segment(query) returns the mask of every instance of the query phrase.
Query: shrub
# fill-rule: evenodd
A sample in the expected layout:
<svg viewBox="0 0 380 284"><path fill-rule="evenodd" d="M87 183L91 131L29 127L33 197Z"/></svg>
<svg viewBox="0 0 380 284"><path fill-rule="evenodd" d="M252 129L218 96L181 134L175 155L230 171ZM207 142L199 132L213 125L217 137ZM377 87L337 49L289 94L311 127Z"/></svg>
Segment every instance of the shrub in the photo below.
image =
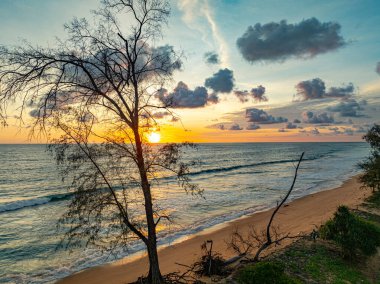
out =
<svg viewBox="0 0 380 284"><path fill-rule="evenodd" d="M295 284L300 282L289 276L284 273L284 267L282 264L275 262L259 262L258 264L252 265L247 266L240 270L237 276L238 283L247 284Z"/></svg>
<svg viewBox="0 0 380 284"><path fill-rule="evenodd" d="M333 219L329 220L326 224L321 227L320 232L321 238L325 239L332 240L342 247L345 257L353 258L359 251L365 255L369 256L375 253L378 246L380 246L380 229L375 225L352 214L346 206L340 206L335 214Z"/></svg>
<svg viewBox="0 0 380 284"><path fill-rule="evenodd" d="M370 188L374 191L380 191L380 125L375 124L363 137L369 144L371 148L371 156L359 164L359 167L363 170L363 174L360 176L360 180L365 186Z"/></svg>

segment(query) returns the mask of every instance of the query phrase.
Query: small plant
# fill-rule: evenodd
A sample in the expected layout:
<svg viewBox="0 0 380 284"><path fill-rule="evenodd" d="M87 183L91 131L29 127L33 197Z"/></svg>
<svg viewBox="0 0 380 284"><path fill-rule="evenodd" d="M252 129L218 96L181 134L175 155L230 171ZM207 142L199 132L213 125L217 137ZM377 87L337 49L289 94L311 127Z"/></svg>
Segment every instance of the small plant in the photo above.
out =
<svg viewBox="0 0 380 284"><path fill-rule="evenodd" d="M284 271L284 267L281 263L273 262L259 262L255 264L247 266L240 270L237 276L238 283L245 284L289 284L302 283L297 280L287 275Z"/></svg>
<svg viewBox="0 0 380 284"><path fill-rule="evenodd" d="M346 206L340 206L334 216L334 218L326 222L326 224L321 227L320 232L321 238L331 240L337 243L343 250L344 256L351 259L360 252L367 256L375 254L378 246L380 246L380 229L375 225L352 214Z"/></svg>

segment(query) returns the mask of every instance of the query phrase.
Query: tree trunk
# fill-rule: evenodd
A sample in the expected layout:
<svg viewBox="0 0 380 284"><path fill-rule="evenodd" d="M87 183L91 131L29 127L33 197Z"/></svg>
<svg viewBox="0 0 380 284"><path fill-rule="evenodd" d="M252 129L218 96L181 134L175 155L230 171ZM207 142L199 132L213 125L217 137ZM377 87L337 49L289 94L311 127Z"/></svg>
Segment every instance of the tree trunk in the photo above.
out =
<svg viewBox="0 0 380 284"><path fill-rule="evenodd" d="M162 275L161 274L159 264L157 249L157 245L156 242L151 244L151 240L150 239L147 247L149 259L149 265L150 265L148 277L149 281L149 283L156 284L163 283Z"/></svg>
<svg viewBox="0 0 380 284"><path fill-rule="evenodd" d="M154 215L152 199L150 186L146 172L143 151L142 142L137 129L134 133L136 141L137 162L139 170L142 190L144 195L145 207L146 218L148 230L148 236L146 244L148 253L149 261L149 272L148 277L149 283L154 284L159 284L163 283L159 265L158 255L157 251L156 228L154 219Z"/></svg>

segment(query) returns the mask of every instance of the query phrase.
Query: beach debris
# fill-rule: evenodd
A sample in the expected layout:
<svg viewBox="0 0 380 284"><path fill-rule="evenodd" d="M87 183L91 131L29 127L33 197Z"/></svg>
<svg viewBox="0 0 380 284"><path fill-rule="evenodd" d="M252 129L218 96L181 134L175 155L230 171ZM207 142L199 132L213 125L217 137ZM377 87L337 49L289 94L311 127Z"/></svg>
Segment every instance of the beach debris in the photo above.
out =
<svg viewBox="0 0 380 284"><path fill-rule="evenodd" d="M293 181L290 188L280 202L277 202L277 206L273 211L265 230L259 232L252 225L245 237L238 228L234 231L229 242L227 243L228 247L238 253L238 257L234 261L244 258L249 261L258 262L262 253L262 252L271 247L280 245L282 241L289 239L296 239L306 236L302 233L295 235L281 233L278 226L273 226L272 224L275 217L279 210L284 204L293 190L297 177L300 165L304 156L304 151L300 157L296 166ZM248 257L254 252L253 258Z"/></svg>

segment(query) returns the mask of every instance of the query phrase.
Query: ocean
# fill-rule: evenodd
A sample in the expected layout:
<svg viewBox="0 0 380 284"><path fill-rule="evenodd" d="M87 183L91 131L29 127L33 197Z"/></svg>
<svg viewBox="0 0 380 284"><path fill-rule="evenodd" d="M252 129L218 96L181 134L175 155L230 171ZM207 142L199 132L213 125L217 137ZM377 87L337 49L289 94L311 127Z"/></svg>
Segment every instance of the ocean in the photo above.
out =
<svg viewBox="0 0 380 284"><path fill-rule="evenodd" d="M211 227L246 215L273 207L289 188L294 174L294 167L301 153L305 150L305 158L301 165L295 188L290 199L295 199L305 195L339 186L345 180L359 172L357 163L369 155L369 149L366 143L231 143L227 144L198 144L198 150L188 155L200 160L201 164L194 169L190 178L204 190L203 198L189 195L179 189L170 181L160 188L160 194L156 195L156 202L172 214L173 223L159 232L160 245L166 245ZM61 236L57 233L56 226L57 220L64 212L71 197L66 186L57 172L56 164L44 145L0 145L0 283L50 283L83 269L115 260L140 251L144 248L138 241L131 244L128 252L116 250L114 255L104 254L96 248L74 249L70 252L57 246Z"/></svg>

